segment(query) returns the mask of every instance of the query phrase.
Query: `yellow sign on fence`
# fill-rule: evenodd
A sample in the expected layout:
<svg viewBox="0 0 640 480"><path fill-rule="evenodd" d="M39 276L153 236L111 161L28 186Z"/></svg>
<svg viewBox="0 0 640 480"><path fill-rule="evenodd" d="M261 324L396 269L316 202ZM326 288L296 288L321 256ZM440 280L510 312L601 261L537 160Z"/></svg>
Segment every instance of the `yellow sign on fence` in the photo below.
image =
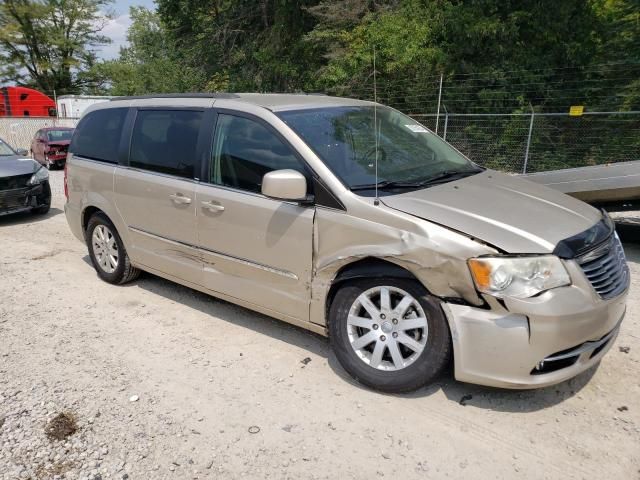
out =
<svg viewBox="0 0 640 480"><path fill-rule="evenodd" d="M584 106L580 105L576 105L578 106L570 106L569 116L582 116L584 112Z"/></svg>

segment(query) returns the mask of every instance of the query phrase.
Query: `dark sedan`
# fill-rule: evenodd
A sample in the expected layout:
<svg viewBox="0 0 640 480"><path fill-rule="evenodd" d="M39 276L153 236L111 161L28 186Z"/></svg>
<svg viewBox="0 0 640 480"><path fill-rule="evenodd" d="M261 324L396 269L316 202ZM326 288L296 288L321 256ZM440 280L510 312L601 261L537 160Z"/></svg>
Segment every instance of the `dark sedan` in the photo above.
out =
<svg viewBox="0 0 640 480"><path fill-rule="evenodd" d="M37 214L44 214L48 212L51 204L51 193L48 170L31 158L26 157L26 150L15 151L0 138L0 215L24 211L30 211Z"/></svg>

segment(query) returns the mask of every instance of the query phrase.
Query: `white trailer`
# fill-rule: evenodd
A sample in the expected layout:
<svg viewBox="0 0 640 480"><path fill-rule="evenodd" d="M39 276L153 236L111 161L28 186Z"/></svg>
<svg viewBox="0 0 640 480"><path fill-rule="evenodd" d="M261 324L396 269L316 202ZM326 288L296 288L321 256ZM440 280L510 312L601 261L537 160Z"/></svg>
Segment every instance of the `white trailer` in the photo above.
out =
<svg viewBox="0 0 640 480"><path fill-rule="evenodd" d="M75 119L80 118L84 111L91 105L109 100L114 97L108 96L71 95L58 96L56 100L57 113L59 118L73 118Z"/></svg>

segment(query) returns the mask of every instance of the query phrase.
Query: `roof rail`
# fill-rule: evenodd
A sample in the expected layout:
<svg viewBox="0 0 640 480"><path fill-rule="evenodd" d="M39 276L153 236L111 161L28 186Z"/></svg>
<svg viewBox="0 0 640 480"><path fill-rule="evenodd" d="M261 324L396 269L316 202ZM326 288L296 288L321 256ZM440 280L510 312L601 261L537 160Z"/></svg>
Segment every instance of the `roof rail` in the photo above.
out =
<svg viewBox="0 0 640 480"><path fill-rule="evenodd" d="M194 93L154 94L131 96L122 96L111 98L111 101L133 100L142 99L167 98L217 98L226 99L239 98L239 95L232 93L202 93L196 92Z"/></svg>

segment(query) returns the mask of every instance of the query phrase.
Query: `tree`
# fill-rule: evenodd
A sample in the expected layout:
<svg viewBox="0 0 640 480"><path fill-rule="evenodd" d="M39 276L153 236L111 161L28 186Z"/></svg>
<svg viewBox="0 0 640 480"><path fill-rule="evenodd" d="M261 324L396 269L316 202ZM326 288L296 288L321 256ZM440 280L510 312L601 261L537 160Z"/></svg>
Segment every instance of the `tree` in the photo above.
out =
<svg viewBox="0 0 640 480"><path fill-rule="evenodd" d="M445 79L447 106L458 112L469 111L512 111L528 107L529 103L540 104L549 98L564 102L569 100L545 91L546 86L564 84L567 91L575 92L584 76L576 76L571 67L589 65L597 49L594 37L598 30L599 21L592 8L586 8L584 0L565 0L558 2L487 0L466 2L450 0L427 2L420 0L406 0L390 7L380 2L377 7L365 14L356 26L346 25L332 32L332 38L339 40L332 49L340 54L328 55L330 60L318 76L320 88L361 96L371 92L372 57L373 47L377 50L378 91L382 99L405 110L434 111L437 103L438 80L442 73ZM308 37L312 39L325 32L322 22Z"/></svg>
<svg viewBox="0 0 640 480"><path fill-rule="evenodd" d="M91 86L95 79L82 73L91 69L96 60L95 52L91 48L109 43L110 39L100 34L108 18L103 11L112 0L3 0L0 4L0 80L35 87L48 93L54 90L60 94L77 92Z"/></svg>
<svg viewBox="0 0 640 480"><path fill-rule="evenodd" d="M565 0L558 2L528 0L157 0L157 12L133 13L134 23L129 33L131 47L123 50L119 61L105 65L114 93L136 93L195 90L266 91L319 91L372 99L372 51L377 48L378 99L410 113L434 112L437 108L439 79L444 76L443 105L453 113L529 113L531 104L538 111L567 111L570 105L584 104L591 110L636 109L640 98L638 51L640 17L637 0Z"/></svg>
<svg viewBox="0 0 640 480"><path fill-rule="evenodd" d="M640 0L600 0L598 12L602 20L603 26L603 40L600 45L599 60L610 65L592 73L591 77L598 79L603 90L595 92L607 101L608 106L623 110L640 110L640 77L638 70L640 58ZM631 80L625 82L621 85L618 79ZM635 70L629 68L630 64L636 66Z"/></svg>
<svg viewBox="0 0 640 480"><path fill-rule="evenodd" d="M195 68L200 68L208 79L227 78L230 90L291 91L303 89L311 82L322 59L317 53L315 44L303 41L304 35L313 28L315 21L306 8L318 4L317 0L157 0L158 12L186 61Z"/></svg>
<svg viewBox="0 0 640 480"><path fill-rule="evenodd" d="M127 34L129 46L122 48L118 59L98 64L94 70L96 76L102 77L107 85L109 93L113 95L135 95L139 94L196 91L205 89L205 80L202 72L187 65L178 51L172 38L156 13L143 7L130 7L132 23Z"/></svg>

